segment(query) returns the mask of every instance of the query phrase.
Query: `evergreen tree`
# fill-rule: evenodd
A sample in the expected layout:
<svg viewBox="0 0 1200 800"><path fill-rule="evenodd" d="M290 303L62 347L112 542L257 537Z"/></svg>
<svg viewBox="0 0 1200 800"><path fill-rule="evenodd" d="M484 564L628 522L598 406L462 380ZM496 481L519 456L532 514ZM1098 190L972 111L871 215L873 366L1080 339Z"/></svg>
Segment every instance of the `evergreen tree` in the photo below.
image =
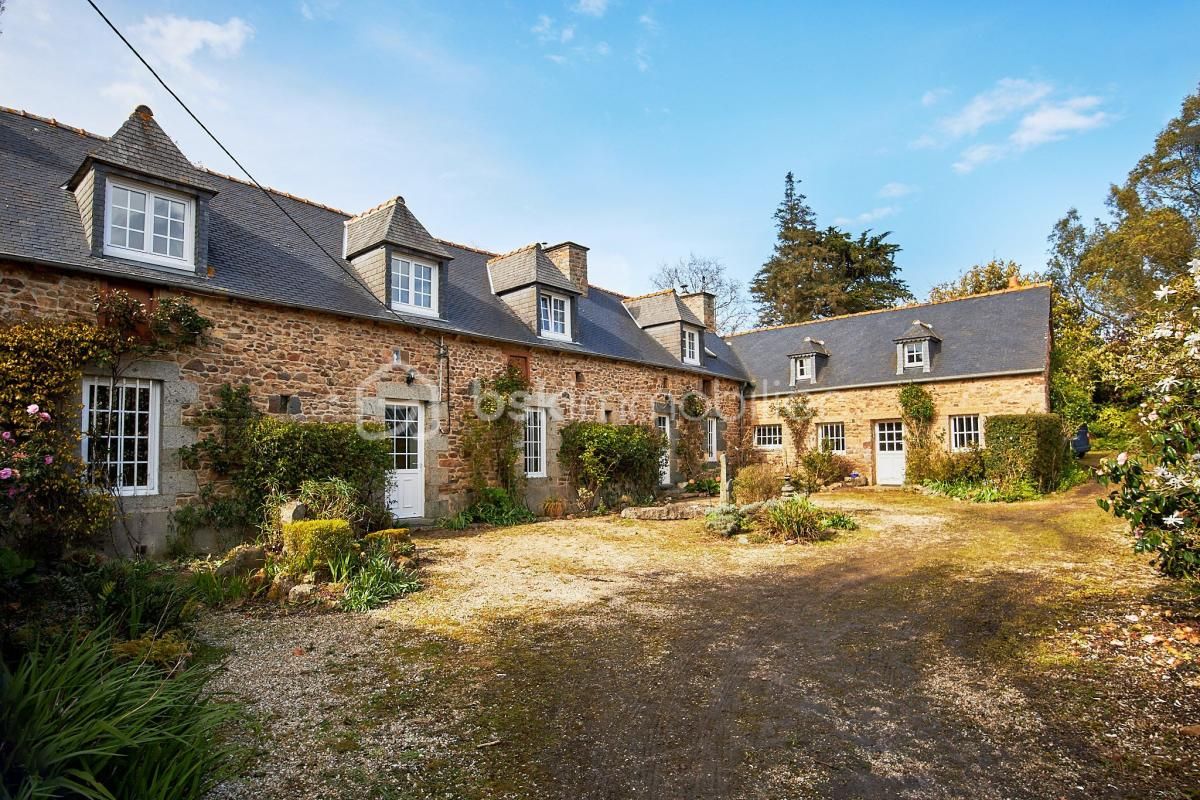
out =
<svg viewBox="0 0 1200 800"><path fill-rule="evenodd" d="M900 279L894 259L900 247L887 241L888 233L872 234L869 230L855 237L835 227L818 230L816 217L805 196L797 190L795 176L790 171L785 177L784 198L775 212L777 239L772 256L759 271L751 285L751 293L758 307L760 325L785 324L888 307L911 297L906 284Z"/></svg>

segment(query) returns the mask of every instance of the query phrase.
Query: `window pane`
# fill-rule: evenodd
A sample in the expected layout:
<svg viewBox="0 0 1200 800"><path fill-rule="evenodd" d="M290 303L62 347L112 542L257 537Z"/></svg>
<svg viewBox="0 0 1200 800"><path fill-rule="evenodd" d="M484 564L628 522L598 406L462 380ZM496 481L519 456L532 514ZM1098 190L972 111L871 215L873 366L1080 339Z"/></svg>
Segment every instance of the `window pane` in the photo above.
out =
<svg viewBox="0 0 1200 800"><path fill-rule="evenodd" d="M135 231L131 230L128 235L128 247L134 249L141 250L145 250L144 235L140 230Z"/></svg>

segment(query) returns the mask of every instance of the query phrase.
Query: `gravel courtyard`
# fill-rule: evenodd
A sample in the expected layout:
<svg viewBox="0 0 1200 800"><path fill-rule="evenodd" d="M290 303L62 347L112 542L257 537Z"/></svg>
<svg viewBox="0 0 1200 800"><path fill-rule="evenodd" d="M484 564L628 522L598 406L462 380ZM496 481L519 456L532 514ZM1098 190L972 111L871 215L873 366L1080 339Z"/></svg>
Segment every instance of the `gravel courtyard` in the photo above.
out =
<svg viewBox="0 0 1200 800"><path fill-rule="evenodd" d="M749 545L709 538L697 522L651 523L607 519L562 521L480 532L419 534L427 590L368 615L231 611L206 618L203 636L228 654L218 686L244 700L262 724L246 736L257 751L243 780L219 788L214 797L529 798L1198 798L1200 698L1200 632L1195 603L1154 575L1113 522L1095 507L1096 487L1085 487L1059 498L1015 505L972 505L897 491L860 491L821 495L817 502L853 512L863 528L818 545Z"/></svg>

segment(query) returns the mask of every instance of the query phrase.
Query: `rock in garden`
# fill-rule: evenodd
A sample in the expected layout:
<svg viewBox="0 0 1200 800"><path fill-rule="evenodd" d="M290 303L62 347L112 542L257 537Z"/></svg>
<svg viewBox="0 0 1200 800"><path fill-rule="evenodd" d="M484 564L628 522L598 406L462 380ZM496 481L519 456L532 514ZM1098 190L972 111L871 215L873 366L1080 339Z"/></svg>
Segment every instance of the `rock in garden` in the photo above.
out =
<svg viewBox="0 0 1200 800"><path fill-rule="evenodd" d="M290 523L307 519L308 510L305 504L298 501L290 501L280 506L279 514L280 516L280 523L285 525Z"/></svg>
<svg viewBox="0 0 1200 800"><path fill-rule="evenodd" d="M295 581L284 575L277 575L272 582L267 594L267 599L276 602L281 601L288 598L291 590L295 585Z"/></svg>
<svg viewBox="0 0 1200 800"><path fill-rule="evenodd" d="M312 600L317 588L315 584L311 583L303 583L295 585L291 588L288 594L288 603L303 603Z"/></svg>
<svg viewBox="0 0 1200 800"><path fill-rule="evenodd" d="M238 575L248 575L264 567L266 562L266 554L263 548L251 545L240 545L230 550L225 556L222 563L216 570L216 575L223 578Z"/></svg>

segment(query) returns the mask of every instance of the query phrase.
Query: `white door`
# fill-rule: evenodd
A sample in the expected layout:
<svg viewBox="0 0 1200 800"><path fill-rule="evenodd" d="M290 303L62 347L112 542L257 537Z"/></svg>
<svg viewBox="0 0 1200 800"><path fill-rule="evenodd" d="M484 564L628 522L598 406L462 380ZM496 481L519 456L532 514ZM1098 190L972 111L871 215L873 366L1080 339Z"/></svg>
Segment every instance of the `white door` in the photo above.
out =
<svg viewBox="0 0 1200 800"><path fill-rule="evenodd" d="M670 420L668 415L660 414L656 416L655 424L658 430L667 440L668 445L661 462L660 469L660 485L667 486L671 484L671 458L670 435Z"/></svg>
<svg viewBox="0 0 1200 800"><path fill-rule="evenodd" d="M388 403L385 407L385 423L392 456L392 467L388 475L387 505L390 511L398 519L424 517L423 420L422 409L420 403Z"/></svg>
<svg viewBox="0 0 1200 800"><path fill-rule="evenodd" d="M876 422L876 482L881 485L903 485L905 477L905 457L903 423L897 420Z"/></svg>

